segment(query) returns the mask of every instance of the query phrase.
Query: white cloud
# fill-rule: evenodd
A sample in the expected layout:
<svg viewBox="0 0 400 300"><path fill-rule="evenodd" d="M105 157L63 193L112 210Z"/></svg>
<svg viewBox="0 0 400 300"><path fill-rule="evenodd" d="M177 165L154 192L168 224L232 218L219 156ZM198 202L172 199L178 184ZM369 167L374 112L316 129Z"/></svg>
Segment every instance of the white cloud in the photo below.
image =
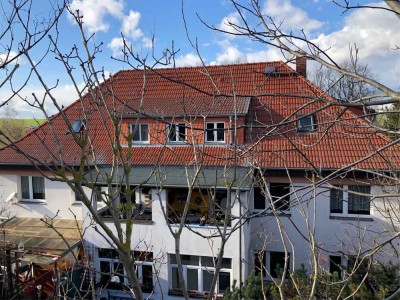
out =
<svg viewBox="0 0 400 300"><path fill-rule="evenodd" d="M349 46L355 45L359 48L358 55L361 64L368 64L373 73L379 75L380 80L396 89L400 88L400 57L397 50L393 50L395 45L399 43L400 37L400 32L397 27L392 24L398 24L399 20L395 15L382 10L374 9L364 9L362 10L355 10L345 18L344 25L342 29L327 35L322 34L313 41L323 49L330 49L326 52L334 59L339 62L350 58ZM374 5L380 5L375 3Z"/></svg>
<svg viewBox="0 0 400 300"><path fill-rule="evenodd" d="M240 26L241 24L241 18L238 12L234 12L236 13L232 13L222 19L222 20L218 26L218 29L222 30L223 32L227 32L226 36L229 38L233 38L237 37L232 33L236 33L235 27L233 27L229 24L234 24Z"/></svg>
<svg viewBox="0 0 400 300"><path fill-rule="evenodd" d="M118 38L116 37L111 40L111 42L107 45L112 51L113 58L114 57L122 56L123 55L122 50L124 46L124 40L122 37Z"/></svg>
<svg viewBox="0 0 400 300"><path fill-rule="evenodd" d="M140 13L135 11L130 10L128 15L124 15L122 19L122 26L121 30L124 35L125 36L133 40L134 41L143 36L142 32L138 27L139 22L140 18Z"/></svg>
<svg viewBox="0 0 400 300"><path fill-rule="evenodd" d="M4 65L3 64L8 62L17 56L17 53L15 51L11 51L7 53L0 53L0 65ZM19 64L24 64L24 61L21 56L12 62L13 66L14 65L18 63Z"/></svg>
<svg viewBox="0 0 400 300"><path fill-rule="evenodd" d="M222 65L238 63L242 63L246 62L246 55L239 50L236 46L228 45L230 46L225 47L222 52L218 53L215 60L210 63L210 65Z"/></svg>
<svg viewBox="0 0 400 300"><path fill-rule="evenodd" d="M94 0L73 0L70 6L73 12L79 10L80 15L83 16L84 26L90 33L102 31L106 33L111 25L105 20L106 15L110 15L116 18L121 19L123 16L124 4L124 0L104 0L100 1ZM68 14L68 18L73 22L74 21L72 16Z"/></svg>
<svg viewBox="0 0 400 300"><path fill-rule="evenodd" d="M188 53L188 54L181 56L180 56L175 59L175 63L177 67L195 66L199 66L202 64L201 60L198 55L192 53Z"/></svg>
<svg viewBox="0 0 400 300"><path fill-rule="evenodd" d="M266 16L270 17L274 20L275 24L280 25L282 22L281 29L288 30L298 30L303 29L306 33L319 28L323 25L319 20L311 19L305 11L299 8L292 5L290 0L267 0L264 7L263 12Z"/></svg>
<svg viewBox="0 0 400 300"><path fill-rule="evenodd" d="M142 40L142 47L148 49L152 49L153 47L153 43L154 43L153 39L152 39L148 37L144 37Z"/></svg>

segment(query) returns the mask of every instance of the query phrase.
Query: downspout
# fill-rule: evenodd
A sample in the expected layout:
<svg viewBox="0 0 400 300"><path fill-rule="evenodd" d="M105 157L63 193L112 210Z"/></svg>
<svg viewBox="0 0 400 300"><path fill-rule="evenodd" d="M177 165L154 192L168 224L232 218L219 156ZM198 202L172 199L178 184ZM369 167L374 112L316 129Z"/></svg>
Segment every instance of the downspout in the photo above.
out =
<svg viewBox="0 0 400 300"><path fill-rule="evenodd" d="M229 116L229 143L232 144L233 144L233 132L232 128L233 124L232 116Z"/></svg>

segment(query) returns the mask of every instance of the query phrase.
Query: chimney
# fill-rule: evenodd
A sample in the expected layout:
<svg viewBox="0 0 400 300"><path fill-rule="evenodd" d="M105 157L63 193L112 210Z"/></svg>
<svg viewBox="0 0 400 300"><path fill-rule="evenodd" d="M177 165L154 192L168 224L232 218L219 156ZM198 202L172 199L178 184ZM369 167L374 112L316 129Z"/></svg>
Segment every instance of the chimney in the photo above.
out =
<svg viewBox="0 0 400 300"><path fill-rule="evenodd" d="M307 53L303 52L300 52L296 57L296 72L306 78L307 76L307 57L304 55Z"/></svg>

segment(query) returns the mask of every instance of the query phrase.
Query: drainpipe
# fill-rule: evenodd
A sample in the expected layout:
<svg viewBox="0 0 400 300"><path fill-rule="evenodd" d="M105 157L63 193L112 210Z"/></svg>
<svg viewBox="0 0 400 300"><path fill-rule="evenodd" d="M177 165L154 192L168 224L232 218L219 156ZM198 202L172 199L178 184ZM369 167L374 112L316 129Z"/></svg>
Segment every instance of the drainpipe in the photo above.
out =
<svg viewBox="0 0 400 300"><path fill-rule="evenodd" d="M232 116L229 116L229 134L230 144L233 144L233 135L232 137L233 133L232 129L233 123Z"/></svg>

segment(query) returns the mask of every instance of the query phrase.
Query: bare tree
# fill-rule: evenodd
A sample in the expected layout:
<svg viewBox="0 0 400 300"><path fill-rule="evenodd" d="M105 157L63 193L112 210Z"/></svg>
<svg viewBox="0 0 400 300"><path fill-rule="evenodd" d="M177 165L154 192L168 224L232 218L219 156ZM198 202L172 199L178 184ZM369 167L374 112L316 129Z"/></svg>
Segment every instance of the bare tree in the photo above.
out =
<svg viewBox="0 0 400 300"><path fill-rule="evenodd" d="M373 256L399 238L397 210L398 200L396 164L389 152L397 142L383 139L385 143L372 144L374 151L363 153L352 161L328 173L313 160L312 146L325 141L325 137L338 128L354 129L360 126L360 114L345 114L350 106L365 107L373 104L366 101L383 95L358 95L353 103L338 103L312 86L301 94L270 93L259 88L265 81L264 74L258 83L255 78L249 88L241 90L235 86L235 75L231 74L222 80L204 64L200 70L209 84L206 88L198 86L172 69L165 72L158 71L155 66L173 64L176 53L173 49L150 64L125 45L123 62L140 71L142 77L130 99L118 98L119 81L117 76L105 77L103 70L95 69L94 58L101 49L99 44L91 47L91 38L84 34L82 17L79 12L69 11L74 17L82 37L82 48L75 46L67 54L59 48L56 34L50 38L50 47L43 57L53 54L64 67L78 94L78 103L64 111L53 94L54 85L42 76L38 67L41 61L34 58L27 48L21 55L30 67L31 72L41 83L45 91L44 96L34 95L34 101L27 104L44 112L49 122L32 134L33 141L42 146L40 156L33 155L22 143L12 143L8 147L49 180L64 182L79 196L90 217L89 227L103 238L112 249L116 250L126 273L117 266L114 275L126 277L131 286L130 293L137 299L144 298L139 276L136 272L137 260L131 249L144 244L134 242L135 222L144 213L135 198L152 178L157 189L158 204L175 242L175 250L180 284L185 298L190 298L183 274L183 264L180 257L183 232L189 231L194 234L201 235L187 224L194 191L203 189L213 205L209 215L215 215L216 206L222 213L221 222L208 234L201 234L203 238L211 243L218 239L217 253L213 252L214 275L210 287L209 299L215 298L215 288L229 238L253 219L259 219L263 226L276 222L275 237L284 247L283 264L274 281L280 299L287 299L287 277L290 277L296 293L304 299L314 299L318 294L319 275L324 274L319 265L321 251L329 252L328 248L320 244L317 232L317 198L322 194L326 195L329 188L364 197L371 197L369 193L348 188L357 182L358 177L352 177L353 172L364 171L381 185L394 186L393 190L373 197L385 198L382 211L388 221L385 228L376 231L377 235L385 233L386 240L376 238L371 245L364 239L362 226L353 226L359 239L350 241L357 259L348 278L354 278L357 270L366 260L371 266ZM220 158L196 140L204 135L204 127L199 128L187 110L181 116L184 128L191 131L188 147L192 152L188 161L166 143L164 127L176 124L160 111L157 115L149 113L147 104L148 88L152 76L160 77L167 82L179 85L189 98L183 97L182 106L192 103L192 97L208 96L216 102L225 96L233 105L231 123L222 133L230 136L231 143L224 147L225 156ZM257 1L252 1L249 8L232 1L242 17L245 11L258 19L265 26L262 32L255 31L246 25L231 24L238 34L269 44L272 37L277 43L273 45L290 54L305 56L347 76L367 83L380 91L386 98L379 103L391 103L399 99L399 94L375 80L342 67L335 63L315 45L308 41L307 53L297 45L296 40L306 41L304 36L297 37L286 34L271 20L264 19ZM184 170L183 179L187 188L180 214L172 210L172 205L161 200L164 191L163 157L167 151ZM262 112L254 111L252 124L240 123L236 106L240 97L247 98L267 97L270 102L275 97L285 97L302 103L280 119L261 103L253 104ZM293 174L298 170L292 165L280 168L285 180L284 194L273 195L271 191L272 182L268 181L267 169L277 161L289 164L287 152L292 152L309 166L308 183L298 187ZM254 180L252 187L259 186L268 205L255 214L250 213L249 205L240 196L240 188L234 189L233 182L244 179L236 176L237 166L245 166ZM225 205L217 202L217 184L199 184L200 179L206 171L207 159L215 159L224 171L232 169L234 174L232 178L223 177L227 193ZM158 153L137 152L132 140L146 130L138 125L144 117L161 126L155 137L161 144ZM293 226L309 249L311 272L306 289L303 283L304 277L296 277L295 262L297 249L292 234ZM136 173L135 155L147 155L154 159L151 171L139 182L133 182L131 175ZM319 125L320 133L314 140L304 134L305 142L297 134L296 130L316 131L314 123L303 123L305 117L320 112L329 116ZM370 157L381 157L382 164L394 166L379 173L362 167ZM284 215L288 207L287 196L303 218L297 225ZM251 133L246 145L237 145L237 131L246 128ZM287 151L280 151L263 142L275 137L284 144ZM44 105L48 98L59 113L55 118L48 115ZM80 88L74 73L77 67L86 80L84 88ZM213 111L205 111L196 114L202 126ZM367 271L356 287L347 298L354 296L367 279ZM351 279L346 279L335 297L340 299ZM122 121L127 114L134 125L130 131ZM101 132L90 131L93 120L100 123ZM269 243L267 238L262 240L261 253ZM286 65L277 66L294 76ZM365 131L373 141L375 131ZM14 90L16 99L27 101ZM67 132L56 131L62 123ZM169 221L176 216L177 222L172 227ZM90 188L95 196L88 195L86 188ZM240 207L239 212L232 212L235 205ZM112 155L108 156L103 151L106 147ZM248 202L255 197L248 193ZM113 222L106 222L104 216Z"/></svg>

